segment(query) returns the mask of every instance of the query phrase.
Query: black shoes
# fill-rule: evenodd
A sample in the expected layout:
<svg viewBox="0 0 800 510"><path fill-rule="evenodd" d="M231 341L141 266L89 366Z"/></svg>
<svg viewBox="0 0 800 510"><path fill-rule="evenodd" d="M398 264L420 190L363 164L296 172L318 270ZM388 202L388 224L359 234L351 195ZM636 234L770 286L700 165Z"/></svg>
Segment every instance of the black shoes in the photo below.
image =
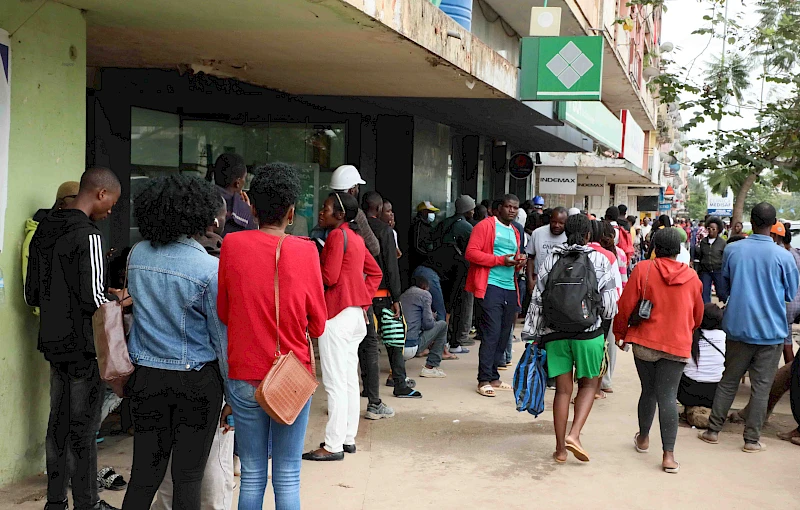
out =
<svg viewBox="0 0 800 510"><path fill-rule="evenodd" d="M351 445L344 444L343 446L343 450L345 453L352 454L356 453L356 446L355 444ZM320 444L320 448L324 448L325 447L325 443L323 442L321 443Z"/></svg>
<svg viewBox="0 0 800 510"><path fill-rule="evenodd" d="M68 501L64 500L63 502L46 502L44 510L69 510Z"/></svg>
<svg viewBox="0 0 800 510"><path fill-rule="evenodd" d="M121 510L116 507L114 507L103 500L100 500L95 506L93 510Z"/></svg>
<svg viewBox="0 0 800 510"><path fill-rule="evenodd" d="M302 460L321 461L340 461L344 459L344 452L319 454L315 451L311 451L302 455Z"/></svg>

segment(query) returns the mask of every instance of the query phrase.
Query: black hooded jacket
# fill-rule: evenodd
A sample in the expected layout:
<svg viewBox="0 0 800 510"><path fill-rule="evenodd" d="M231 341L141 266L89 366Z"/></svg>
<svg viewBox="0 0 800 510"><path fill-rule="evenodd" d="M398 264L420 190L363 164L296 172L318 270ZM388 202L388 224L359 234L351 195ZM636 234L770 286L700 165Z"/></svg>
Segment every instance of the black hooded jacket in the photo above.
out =
<svg viewBox="0 0 800 510"><path fill-rule="evenodd" d="M28 305L41 307L41 318L38 348L49 362L62 362L79 361L96 357L92 329L92 316L99 307L108 301L105 293L104 276L104 262L101 233L95 224L84 212L74 209L65 209L52 212L41 221L31 242L25 296Z"/></svg>

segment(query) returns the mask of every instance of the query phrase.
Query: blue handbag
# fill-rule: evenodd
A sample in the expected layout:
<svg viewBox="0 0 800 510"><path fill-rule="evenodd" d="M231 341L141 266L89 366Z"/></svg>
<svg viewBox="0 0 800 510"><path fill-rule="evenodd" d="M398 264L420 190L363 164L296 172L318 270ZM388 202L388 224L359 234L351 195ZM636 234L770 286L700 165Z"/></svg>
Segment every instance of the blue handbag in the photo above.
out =
<svg viewBox="0 0 800 510"><path fill-rule="evenodd" d="M546 352L535 343L528 343L516 367L513 380L513 388L517 411L525 411L537 417L544 411L545 405L544 399L547 385Z"/></svg>

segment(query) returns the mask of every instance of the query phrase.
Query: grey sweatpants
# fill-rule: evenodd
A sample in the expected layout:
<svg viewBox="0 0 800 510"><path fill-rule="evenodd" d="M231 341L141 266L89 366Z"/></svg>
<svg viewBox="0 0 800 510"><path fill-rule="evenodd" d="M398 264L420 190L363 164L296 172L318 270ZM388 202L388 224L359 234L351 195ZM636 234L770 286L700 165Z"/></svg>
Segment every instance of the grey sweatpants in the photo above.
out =
<svg viewBox="0 0 800 510"><path fill-rule="evenodd" d="M664 359L653 362L644 361L634 356L635 363L640 380L642 390L638 404L639 435L643 437L648 436L655 415L656 405L658 406L660 427L663 451L673 452L678 428L678 411L676 402L679 384L686 363Z"/></svg>
<svg viewBox="0 0 800 510"><path fill-rule="evenodd" d="M610 389L613 387L612 380L616 362L618 348L616 344L614 333L610 330L607 335L608 347L607 347L609 358L608 367L606 373L602 378L601 387L603 389Z"/></svg>
<svg viewBox="0 0 800 510"><path fill-rule="evenodd" d="M762 427L766 417L769 395L783 350L783 338L780 344L772 345L754 345L728 339L726 343L725 368L722 378L717 387L709 423L709 429L716 432L721 430L734 400L742 377L749 371L751 387L751 391L744 433L744 441L752 443L759 441Z"/></svg>

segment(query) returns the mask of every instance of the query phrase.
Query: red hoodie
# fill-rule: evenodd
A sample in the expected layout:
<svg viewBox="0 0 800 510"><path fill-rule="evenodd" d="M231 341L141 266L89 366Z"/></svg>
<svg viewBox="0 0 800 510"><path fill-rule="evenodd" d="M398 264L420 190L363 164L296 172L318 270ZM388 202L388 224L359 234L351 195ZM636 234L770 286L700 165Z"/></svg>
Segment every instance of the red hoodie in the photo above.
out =
<svg viewBox="0 0 800 510"><path fill-rule="evenodd" d="M618 313L614 320L613 329L616 338L684 358L691 357L692 334L694 330L700 327L704 311L702 296L702 285L696 273L686 265L666 257L639 262L634 268L627 285L618 303ZM628 327L629 318L641 298L649 299L653 304L650 318L637 326Z"/></svg>
<svg viewBox="0 0 800 510"><path fill-rule="evenodd" d="M476 298L481 299L485 298L489 275L491 268L504 264L504 256L494 256L494 244L496 236L496 218L490 216L477 224L473 230L464 256L470 264L465 289L474 294ZM519 247L519 232L514 228L515 236ZM517 280L515 276L515 286Z"/></svg>

